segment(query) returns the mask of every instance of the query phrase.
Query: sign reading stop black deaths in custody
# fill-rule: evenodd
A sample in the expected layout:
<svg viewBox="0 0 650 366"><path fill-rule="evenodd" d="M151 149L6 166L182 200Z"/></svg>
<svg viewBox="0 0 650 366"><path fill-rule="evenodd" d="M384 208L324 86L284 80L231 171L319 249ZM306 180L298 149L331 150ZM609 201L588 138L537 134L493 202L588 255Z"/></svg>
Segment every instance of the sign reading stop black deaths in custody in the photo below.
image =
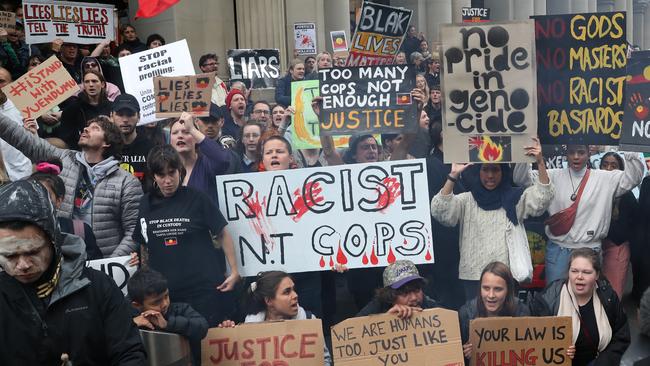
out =
<svg viewBox="0 0 650 366"><path fill-rule="evenodd" d="M391 65L389 66L334 68L319 70L320 90L320 95L323 99L321 114L320 132L327 135L416 132L418 126L417 105L410 93L415 86L415 71L412 66L404 65Z"/></svg>

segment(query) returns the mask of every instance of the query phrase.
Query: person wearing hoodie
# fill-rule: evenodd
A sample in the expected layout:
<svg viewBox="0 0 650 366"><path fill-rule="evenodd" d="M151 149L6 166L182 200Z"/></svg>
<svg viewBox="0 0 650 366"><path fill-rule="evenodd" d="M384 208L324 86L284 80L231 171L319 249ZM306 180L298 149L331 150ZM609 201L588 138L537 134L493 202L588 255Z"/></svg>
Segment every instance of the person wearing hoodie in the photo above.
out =
<svg viewBox="0 0 650 366"><path fill-rule="evenodd" d="M0 353L0 365L60 365L63 359L75 365L108 365L135 366L145 365L146 354L135 325L131 320L129 305L113 280L102 272L86 267L85 245L79 237L60 232L56 220L56 212L45 187L33 180L28 179L11 183L0 188L0 199L3 203L3 208L0 212L0 264L4 270L0 275L0 330L0 341L6 351Z"/></svg>
<svg viewBox="0 0 650 366"><path fill-rule="evenodd" d="M282 271L268 271L260 274L256 280L250 284L244 299L244 305L246 314L244 323L258 323L270 321L297 320L317 319L310 311L303 308L299 304L294 282L291 275ZM325 344L323 366L330 366L333 364L330 352ZM225 320L218 325L222 328L227 327L235 327L235 322L231 320Z"/></svg>
<svg viewBox="0 0 650 366"><path fill-rule="evenodd" d="M81 74L85 76L88 71L92 70L99 73L104 76L104 80L108 79L104 72L101 64L97 57L87 56L82 59L81 66ZM106 80L105 85L106 98L110 101L113 102L117 96L121 94L120 88L116 85ZM84 92L84 83L79 84L80 90L74 95L77 96Z"/></svg>
<svg viewBox="0 0 650 366"><path fill-rule="evenodd" d="M12 146L20 151L33 161L41 161L57 158L62 161L63 167L60 177L64 180L67 193L61 205L60 216L81 220L92 227L98 244L104 257L115 257L127 255L136 250L136 246L131 237L137 221L138 203L142 195L142 188L136 177L119 168L119 158L123 140L121 131L107 117L101 116L90 120L79 139L80 151L56 148L45 140L31 133L24 127L15 125L9 118L0 114L0 137ZM34 119L27 119L26 123L34 123Z"/></svg>

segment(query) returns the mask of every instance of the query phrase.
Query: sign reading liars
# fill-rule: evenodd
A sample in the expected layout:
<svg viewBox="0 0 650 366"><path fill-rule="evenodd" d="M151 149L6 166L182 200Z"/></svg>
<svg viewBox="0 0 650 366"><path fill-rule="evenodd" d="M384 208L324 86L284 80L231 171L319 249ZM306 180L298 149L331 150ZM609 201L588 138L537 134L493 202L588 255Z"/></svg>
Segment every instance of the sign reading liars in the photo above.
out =
<svg viewBox="0 0 650 366"><path fill-rule="evenodd" d="M536 121L537 117L534 48L534 29L532 21L505 22L486 25L443 25L441 29L444 63L442 82L445 97L444 102L443 134L445 141L445 162L520 162L531 161L525 154L524 147L530 145L537 131Z"/></svg>
<svg viewBox="0 0 650 366"><path fill-rule="evenodd" d="M221 176L216 177L220 210L229 223L228 228L234 239L241 276L251 276L270 269L297 272L328 270L337 263L352 268L385 266L399 259L407 259L417 263L433 263L433 252L429 213L428 188L425 159L394 162L372 163Z"/></svg>

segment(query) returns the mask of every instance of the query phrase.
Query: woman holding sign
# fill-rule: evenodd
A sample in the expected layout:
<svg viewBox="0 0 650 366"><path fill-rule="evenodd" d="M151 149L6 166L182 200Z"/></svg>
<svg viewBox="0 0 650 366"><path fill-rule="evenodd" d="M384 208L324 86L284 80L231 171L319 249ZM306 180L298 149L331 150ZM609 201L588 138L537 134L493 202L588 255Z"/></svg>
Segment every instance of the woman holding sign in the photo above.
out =
<svg viewBox="0 0 650 366"><path fill-rule="evenodd" d="M516 279L521 281L532 275L532 266L526 233L522 223L525 218L540 215L546 210L554 195L554 187L551 183L545 169L541 146L538 139L534 138L534 145L525 147L526 155L535 157L539 165L539 180L532 186L526 189L512 187L510 181L510 168L508 164L453 164L444 187L431 201L431 214L441 224L452 227L460 223L460 238L459 242L460 252L459 277L464 283L466 298L472 298L476 292L479 285L481 270L489 263L496 260L507 264L511 269ZM478 177L469 184L470 192L453 195L453 189L460 175L469 167L469 177ZM513 258L527 258L528 263L521 264Z"/></svg>
<svg viewBox="0 0 650 366"><path fill-rule="evenodd" d="M616 293L605 278L600 278L601 270L599 254L591 248L581 248L573 251L570 256L569 261L568 278L559 280L552 283L542 292L536 295L531 304L531 313L538 316L568 316L572 317L573 340L574 346L568 350L569 357L573 358L573 366L590 365L596 366L603 365L619 365L622 357L630 343L630 332L626 315Z"/></svg>

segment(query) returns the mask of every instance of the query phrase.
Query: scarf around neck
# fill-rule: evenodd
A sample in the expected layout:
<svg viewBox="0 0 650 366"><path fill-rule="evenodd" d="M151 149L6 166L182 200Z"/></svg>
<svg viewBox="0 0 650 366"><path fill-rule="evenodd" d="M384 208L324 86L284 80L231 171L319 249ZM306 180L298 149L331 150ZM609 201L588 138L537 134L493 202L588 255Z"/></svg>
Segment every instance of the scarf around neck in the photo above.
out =
<svg viewBox="0 0 650 366"><path fill-rule="evenodd" d="M472 182L470 189L472 195L478 206L482 209L488 211L497 210L502 208L506 211L506 215L509 221L514 225L518 225L518 220L516 210L516 206L524 192L523 188L511 186L510 167L506 164L500 164L502 175L501 181L495 189L491 190L487 190L480 181L480 171L482 164L471 166L468 172L469 177Z"/></svg>
<svg viewBox="0 0 650 366"><path fill-rule="evenodd" d="M568 281L562 286L558 311L557 316L571 316L572 320L573 338L573 345L577 340L581 329L580 324L581 321L579 311L579 306L575 295ZM598 351L601 352L605 349L611 340L612 336L612 330L605 310L600 301L600 299L596 292L597 284L592 293L593 304L599 336Z"/></svg>

